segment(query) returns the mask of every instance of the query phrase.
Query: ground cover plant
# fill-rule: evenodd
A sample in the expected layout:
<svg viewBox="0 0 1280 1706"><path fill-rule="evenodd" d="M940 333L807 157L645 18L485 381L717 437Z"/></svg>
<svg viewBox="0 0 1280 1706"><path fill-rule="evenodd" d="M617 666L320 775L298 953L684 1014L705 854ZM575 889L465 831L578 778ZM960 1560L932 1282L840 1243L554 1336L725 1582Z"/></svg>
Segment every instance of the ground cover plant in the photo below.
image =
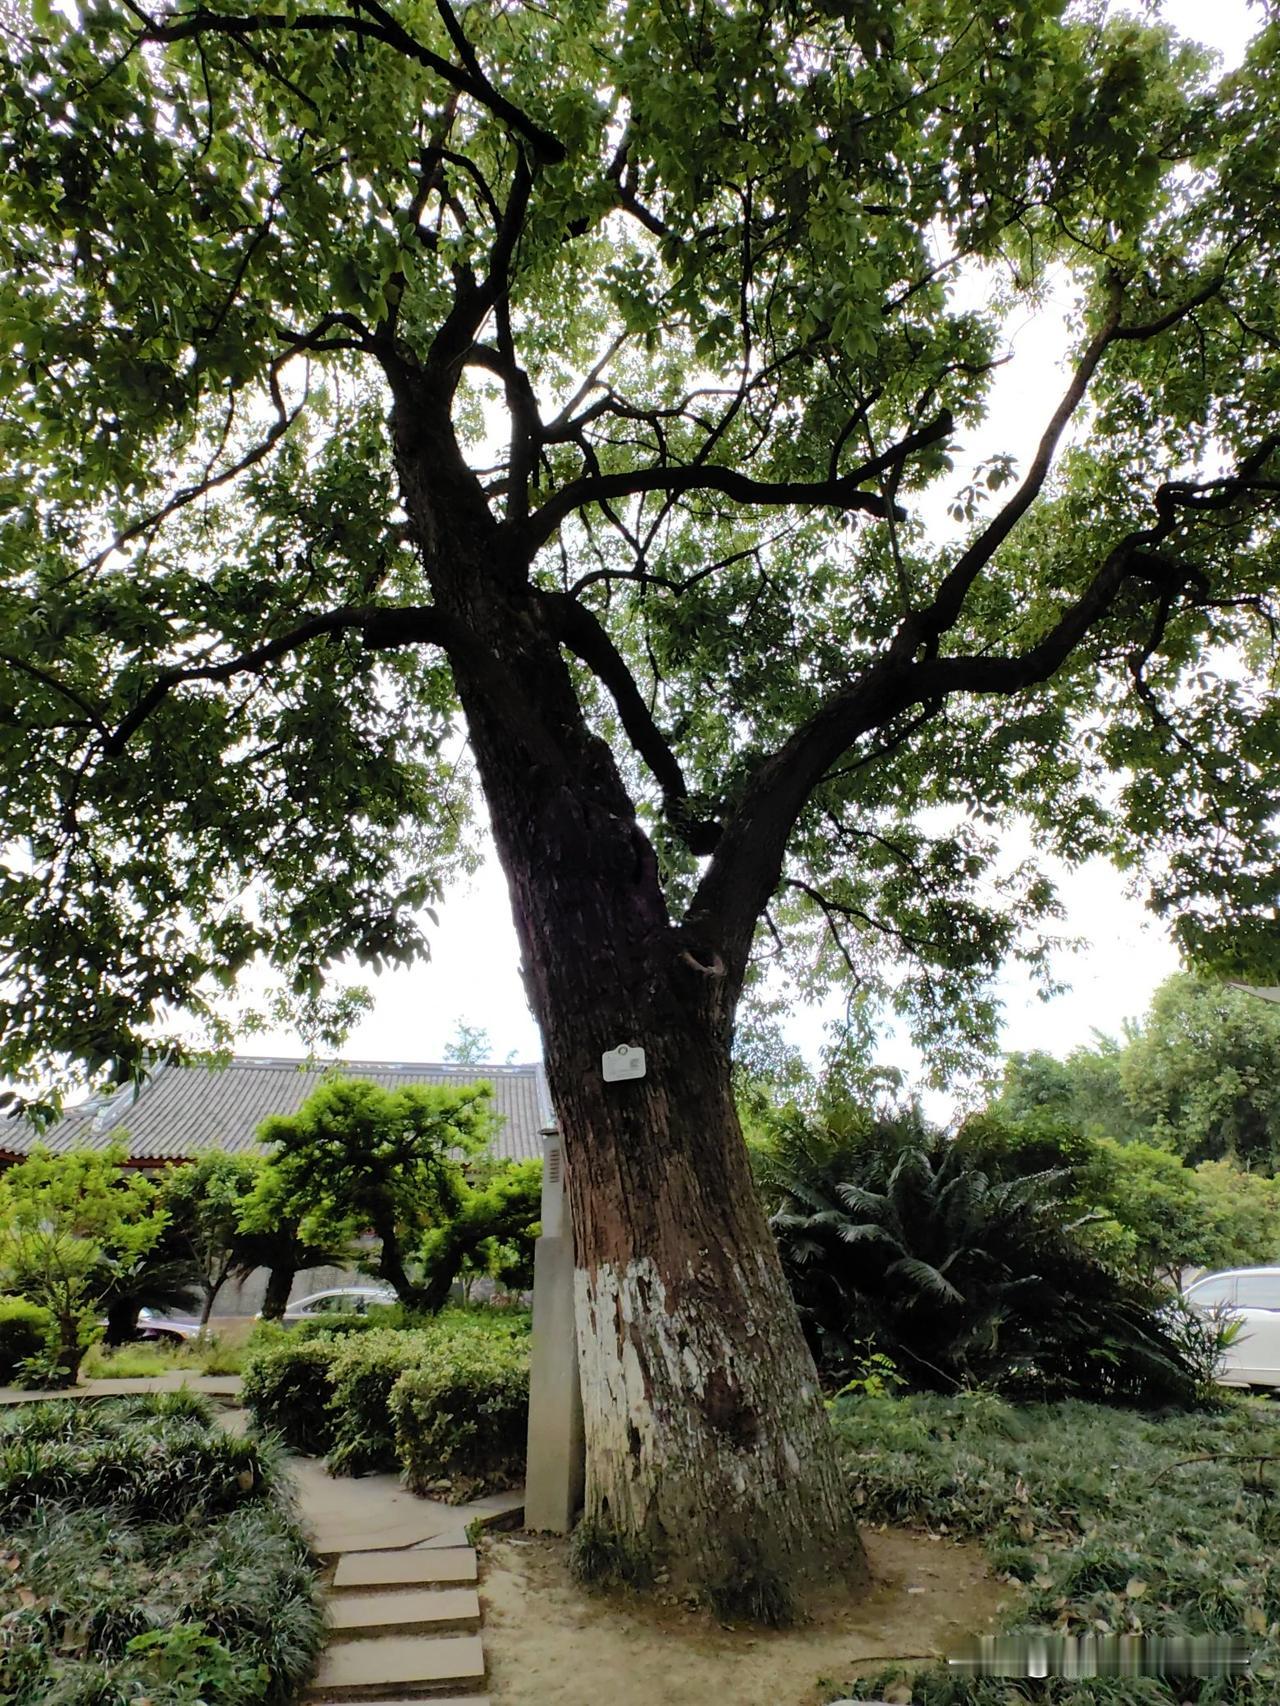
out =
<svg viewBox="0 0 1280 1706"><path fill-rule="evenodd" d="M527 1413L530 1316L524 1309L450 1308L427 1320L400 1326L373 1324L354 1332L326 1332L316 1324L304 1333L266 1333L251 1344L244 1366L243 1399L259 1431L276 1435L288 1448L310 1455L326 1455L331 1473L351 1475L401 1469L412 1486L460 1498L513 1484L524 1473L524 1418Z"/></svg>
<svg viewBox="0 0 1280 1706"><path fill-rule="evenodd" d="M1024 1700L1085 1706L1267 1706L1280 1696L1280 1477L1276 1473L1277 1425L1273 1408L1258 1401L1231 1401L1215 1413L1157 1416L1077 1402L1014 1407L984 1392L954 1398L861 1396L836 1400L832 1417L856 1506L863 1519L981 1540L993 1566L1014 1587L1004 1628L1070 1634L1222 1635L1244 1638L1256 1653L1251 1677L1172 1683L1155 1677L1035 1682L955 1678L938 1666L907 1681L897 1672L834 1687L828 1698L887 1698L917 1706L1012 1706Z"/></svg>
<svg viewBox="0 0 1280 1706"><path fill-rule="evenodd" d="M282 1706L295 1699L322 1644L324 1625L312 1562L294 1521L271 1448L221 1432L204 1401L186 1392L98 1402L47 1400L0 1412L0 1631L0 1699L12 1706L231 1706Z"/></svg>

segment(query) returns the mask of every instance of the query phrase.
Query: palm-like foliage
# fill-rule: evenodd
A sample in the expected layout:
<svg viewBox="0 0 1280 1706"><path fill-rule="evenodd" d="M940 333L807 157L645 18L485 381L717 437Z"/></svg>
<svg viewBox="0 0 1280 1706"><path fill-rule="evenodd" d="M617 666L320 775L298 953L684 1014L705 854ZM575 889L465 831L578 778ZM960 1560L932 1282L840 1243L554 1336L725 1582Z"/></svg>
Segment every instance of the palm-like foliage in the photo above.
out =
<svg viewBox="0 0 1280 1706"><path fill-rule="evenodd" d="M956 1145L910 1110L886 1118L862 1117L837 1132L794 1115L780 1121L758 1164L759 1179L784 1264L817 1359L831 1379L846 1378L872 1351L888 1355L911 1385L942 1390L979 1383L1010 1391L1083 1395L1141 1402L1186 1401L1194 1395L1195 1379L1159 1311L1161 1296L1114 1272L1075 1235L1074 1177L1068 1169L1011 1170L1007 1155L987 1167L974 1144Z"/></svg>

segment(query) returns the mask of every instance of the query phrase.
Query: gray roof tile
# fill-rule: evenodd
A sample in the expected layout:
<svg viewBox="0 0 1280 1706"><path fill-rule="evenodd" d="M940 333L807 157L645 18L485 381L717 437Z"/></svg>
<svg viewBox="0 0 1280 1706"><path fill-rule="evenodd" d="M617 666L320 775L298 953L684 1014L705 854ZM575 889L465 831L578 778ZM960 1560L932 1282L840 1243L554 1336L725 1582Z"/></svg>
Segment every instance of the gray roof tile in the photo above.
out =
<svg viewBox="0 0 1280 1706"><path fill-rule="evenodd" d="M139 1089L129 1087L70 1111L40 1137L16 1119L0 1129L0 1153L25 1154L39 1141L56 1153L80 1147L103 1148L118 1132L125 1131L132 1161L186 1160L211 1147L233 1152L258 1152L257 1128L268 1115L294 1113L334 1067L280 1058L235 1057L226 1067L167 1064L159 1067ZM553 1118L542 1064L461 1066L457 1064L344 1061L336 1064L344 1076L369 1080L391 1090L412 1085L467 1086L483 1079L493 1086L493 1108L502 1121L491 1149L501 1159L541 1158L540 1130Z"/></svg>

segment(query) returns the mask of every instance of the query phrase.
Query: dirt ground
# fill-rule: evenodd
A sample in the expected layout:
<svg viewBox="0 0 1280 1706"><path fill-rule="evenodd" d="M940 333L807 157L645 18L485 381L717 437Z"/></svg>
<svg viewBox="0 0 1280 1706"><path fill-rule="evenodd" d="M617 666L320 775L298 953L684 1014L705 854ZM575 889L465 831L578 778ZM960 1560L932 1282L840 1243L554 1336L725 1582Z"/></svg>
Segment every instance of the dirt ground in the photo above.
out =
<svg viewBox="0 0 1280 1706"><path fill-rule="evenodd" d="M833 1688L879 1667L884 1660L941 1656L963 1636L985 1630L1010 1589L992 1581L979 1549L900 1530L863 1530L874 1580L870 1593L855 1603L835 1597L809 1624L782 1633L719 1625L707 1612L584 1592L568 1576L565 1542L543 1536L495 1535L483 1544L480 1589L490 1694L496 1706L814 1706L832 1698Z"/></svg>

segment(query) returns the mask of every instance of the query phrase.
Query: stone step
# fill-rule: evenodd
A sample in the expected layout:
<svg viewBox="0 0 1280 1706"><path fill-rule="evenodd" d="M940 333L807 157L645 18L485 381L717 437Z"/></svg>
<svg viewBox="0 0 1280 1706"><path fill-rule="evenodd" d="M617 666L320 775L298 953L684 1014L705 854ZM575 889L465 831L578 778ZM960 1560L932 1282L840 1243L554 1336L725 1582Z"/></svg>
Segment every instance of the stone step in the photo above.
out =
<svg viewBox="0 0 1280 1706"><path fill-rule="evenodd" d="M481 1640L477 1635L451 1636L380 1636L332 1644L323 1654L307 1695L311 1701L387 1701L399 1694L422 1697L449 1692L455 1695L467 1686L484 1682L485 1664Z"/></svg>
<svg viewBox="0 0 1280 1706"><path fill-rule="evenodd" d="M338 1590L379 1588L391 1586L425 1586L437 1584L474 1583L477 1578L476 1554L469 1547L343 1553L339 1558L332 1585Z"/></svg>
<svg viewBox="0 0 1280 1706"><path fill-rule="evenodd" d="M367 1697L359 1706L422 1706L425 1701L431 1706L493 1706L489 1695L472 1694L443 1696L438 1694L423 1695L419 1694L412 1697L398 1695L394 1698L379 1695ZM307 1706L345 1706L350 1697L315 1697L307 1695Z"/></svg>
<svg viewBox="0 0 1280 1706"><path fill-rule="evenodd" d="M415 1632L425 1634L464 1630L474 1632L479 1628L480 1608L476 1592L470 1588L400 1588L373 1593L339 1593L328 1596L329 1629L334 1636L367 1638L373 1635Z"/></svg>

